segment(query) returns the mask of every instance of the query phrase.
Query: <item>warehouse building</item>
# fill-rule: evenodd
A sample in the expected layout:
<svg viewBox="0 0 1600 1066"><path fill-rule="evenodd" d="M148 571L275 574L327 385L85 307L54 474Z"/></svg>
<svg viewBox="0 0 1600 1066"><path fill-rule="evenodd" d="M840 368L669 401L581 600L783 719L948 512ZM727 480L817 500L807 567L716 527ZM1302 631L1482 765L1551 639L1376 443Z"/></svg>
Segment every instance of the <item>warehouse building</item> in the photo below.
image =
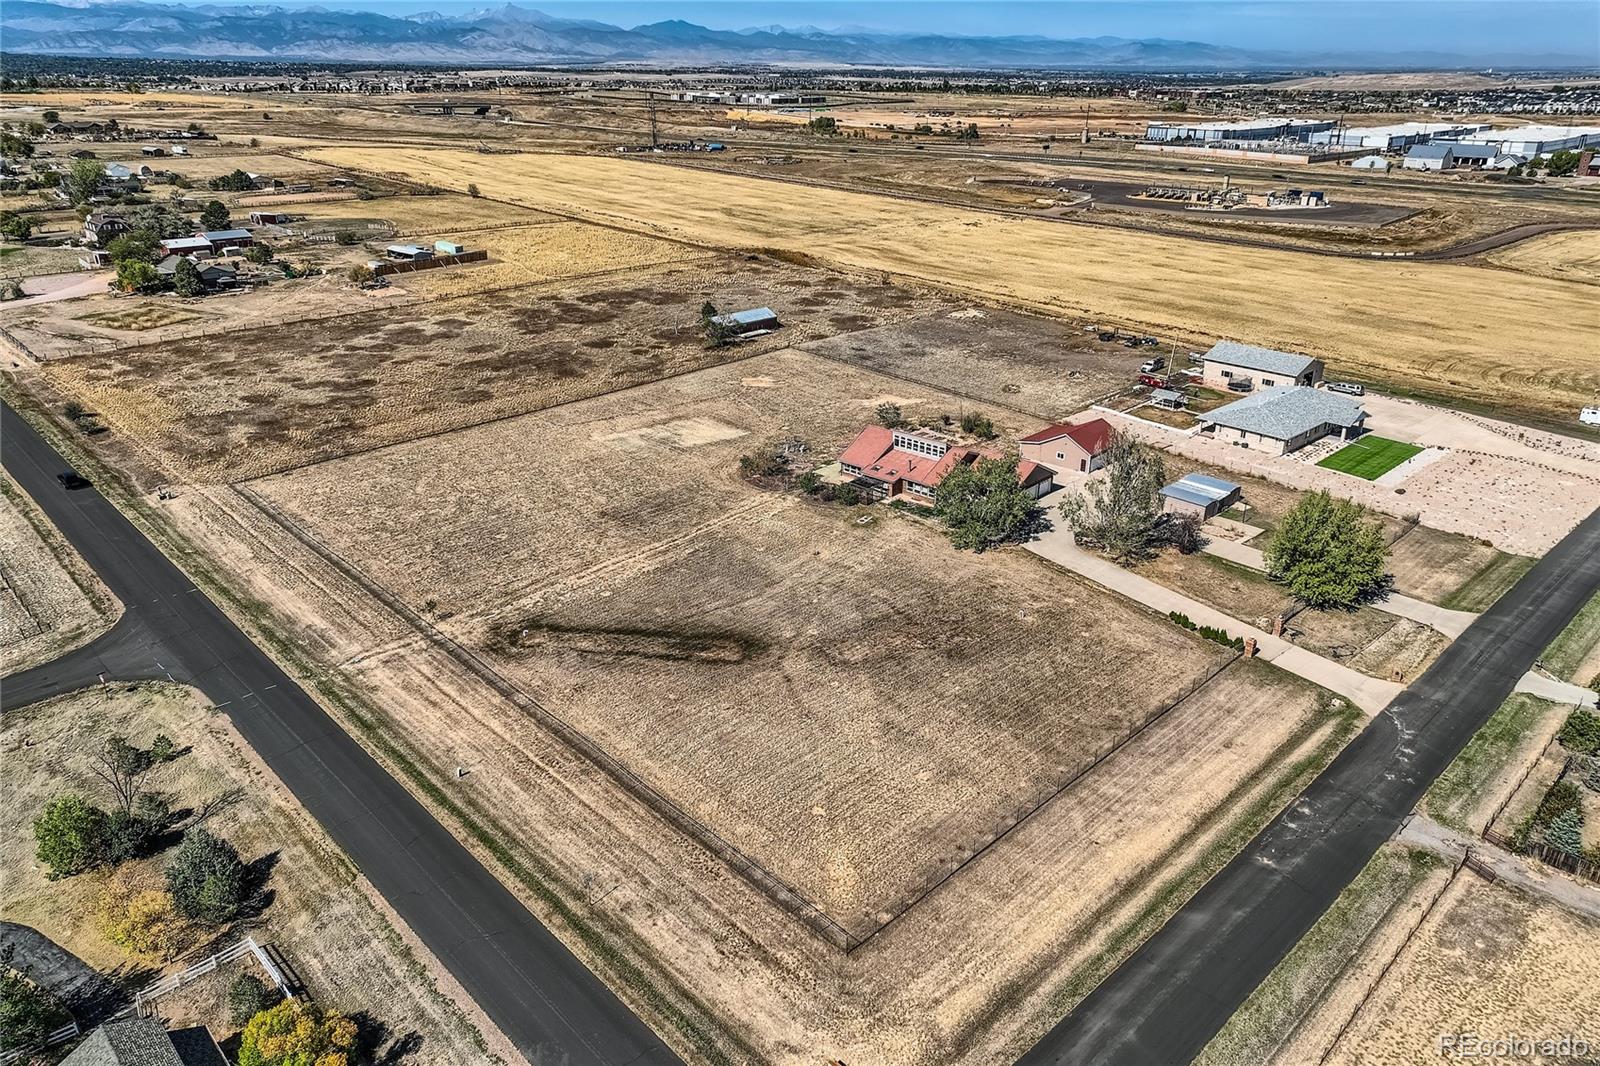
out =
<svg viewBox="0 0 1600 1066"><path fill-rule="evenodd" d="M1345 439L1354 439L1362 430L1367 413L1355 400L1326 390L1298 387L1275 387L1262 390L1233 403L1200 416L1199 433L1227 443L1274 455L1285 455L1333 432Z"/></svg>
<svg viewBox="0 0 1600 1066"><path fill-rule="evenodd" d="M1332 128L1311 134L1310 139L1313 144L1323 144L1343 148L1366 149L1382 152L1397 151L1438 139L1457 139L1488 128L1487 124L1407 122L1382 126Z"/></svg>
<svg viewBox="0 0 1600 1066"><path fill-rule="evenodd" d="M1324 120L1308 120L1281 118L1264 118L1255 120L1197 123L1169 122L1150 123L1147 127L1144 139L1157 142L1210 142L1272 140L1305 140L1316 132L1331 129L1335 123Z"/></svg>
<svg viewBox="0 0 1600 1066"><path fill-rule="evenodd" d="M1459 169L1481 169L1489 166L1501 155L1494 146L1440 141L1411 147L1403 162L1403 168L1413 170L1444 171Z"/></svg>
<svg viewBox="0 0 1600 1066"><path fill-rule="evenodd" d="M1557 151L1578 149L1600 145L1600 127L1581 127L1538 125L1528 125L1509 129L1496 130L1486 127L1458 138L1462 144L1493 146L1500 155L1519 155L1530 159Z"/></svg>

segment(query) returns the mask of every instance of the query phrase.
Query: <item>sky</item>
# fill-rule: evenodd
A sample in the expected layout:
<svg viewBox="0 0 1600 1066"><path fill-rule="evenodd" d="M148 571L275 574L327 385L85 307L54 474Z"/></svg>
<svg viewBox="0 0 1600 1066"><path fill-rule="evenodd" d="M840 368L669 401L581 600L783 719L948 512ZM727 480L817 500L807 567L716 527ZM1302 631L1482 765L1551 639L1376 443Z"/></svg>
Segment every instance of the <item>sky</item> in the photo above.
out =
<svg viewBox="0 0 1600 1066"><path fill-rule="evenodd" d="M975 35L1027 34L1063 38L1103 35L1200 41L1257 49L1329 51L1430 51L1491 54L1552 52L1592 57L1600 67L1600 0L1019 0L652 0L514 0L517 4L560 17L590 19L626 27L668 19L681 19L721 30L773 25ZM316 2L327 8L375 10L398 15L430 10L454 14L498 4L504 0L207 0L218 4L263 2L295 7Z"/></svg>

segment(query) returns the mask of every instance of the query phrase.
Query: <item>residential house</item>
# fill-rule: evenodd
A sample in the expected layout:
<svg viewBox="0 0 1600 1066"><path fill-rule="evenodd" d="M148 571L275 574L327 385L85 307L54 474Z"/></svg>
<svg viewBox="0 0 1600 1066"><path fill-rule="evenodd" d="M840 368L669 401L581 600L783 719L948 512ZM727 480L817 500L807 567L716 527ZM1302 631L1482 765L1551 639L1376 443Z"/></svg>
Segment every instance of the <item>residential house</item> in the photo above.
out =
<svg viewBox="0 0 1600 1066"><path fill-rule="evenodd" d="M60 1066L227 1066L227 1061L204 1025L167 1031L159 1021L149 1018L135 1018L106 1023L93 1031L83 1042L61 1061Z"/></svg>
<svg viewBox="0 0 1600 1066"><path fill-rule="evenodd" d="M1289 386L1279 386L1264 389L1218 409L1199 415L1199 432L1225 442L1275 455L1287 454L1332 432L1350 440L1361 433L1367 413L1361 405L1349 397L1319 389Z"/></svg>
<svg viewBox="0 0 1600 1066"><path fill-rule="evenodd" d="M1206 385L1238 392L1250 392L1257 389L1291 385L1314 386L1322 380L1323 366L1322 361L1306 356L1224 340L1216 343L1203 357L1202 382Z"/></svg>
<svg viewBox="0 0 1600 1066"><path fill-rule="evenodd" d="M899 497L930 506L934 501L937 488L947 474L957 466L970 464L982 459L1000 459L1003 455L992 449L963 445L948 436L928 430L892 429L868 425L840 456L841 473L874 500ZM1018 481L1035 499L1047 494L1055 488L1051 470L1026 459L1018 461Z"/></svg>
<svg viewBox="0 0 1600 1066"><path fill-rule="evenodd" d="M129 232L131 228L128 222L119 215L103 211L93 211L85 218L83 228L83 240L92 245L103 248L116 238Z"/></svg>
<svg viewBox="0 0 1600 1066"><path fill-rule="evenodd" d="M1112 426L1102 417L1075 425L1053 424L1022 438L1019 444L1019 452L1022 459L1038 463L1057 473L1073 472L1088 473L1102 468L1112 435Z"/></svg>

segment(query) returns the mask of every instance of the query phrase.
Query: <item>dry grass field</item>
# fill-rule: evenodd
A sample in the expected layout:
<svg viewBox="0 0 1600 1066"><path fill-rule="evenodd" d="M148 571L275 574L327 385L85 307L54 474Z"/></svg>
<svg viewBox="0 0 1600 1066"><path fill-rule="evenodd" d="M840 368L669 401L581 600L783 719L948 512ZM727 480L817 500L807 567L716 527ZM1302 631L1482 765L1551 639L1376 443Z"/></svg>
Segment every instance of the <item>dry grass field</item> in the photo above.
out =
<svg viewBox="0 0 1600 1066"><path fill-rule="evenodd" d="M1334 371L1418 384L1466 399L1544 410L1576 407L1600 388L1600 366L1587 356L1600 344L1600 314L1580 284L1457 264L1369 262L1196 242L1144 233L1092 229L918 204L816 187L785 185L629 160L526 154L503 158L449 150L417 150L403 155L358 147L311 150L311 158L372 172L401 172L458 190L476 182L486 195L628 225L651 233L725 247L777 247L864 269L885 270L1057 313L1089 313L1200 339L1225 335L1327 357ZM1537 359L1526 355L1514 324L1531 316L1550 325Z"/></svg>
<svg viewBox="0 0 1600 1066"><path fill-rule="evenodd" d="M407 302L372 312L229 333L226 345L206 336L45 362L42 373L58 393L77 397L177 478L230 481L599 394L827 335L844 326L876 325L949 307L937 296L766 260L724 258L717 261L483 295ZM786 326L771 337L718 349L707 348L699 331L699 309L707 299L727 308L768 305L778 309ZM530 227L511 234L547 231L557 227Z"/></svg>
<svg viewBox="0 0 1600 1066"><path fill-rule="evenodd" d="M421 1062L468 1065L485 1063L489 1051L455 1003L445 998L342 854L248 748L232 727L193 691L175 686L140 685L88 691L7 713L0 734L0 774L7 800L0 808L0 917L32 926L104 973L120 969L147 981L96 928L93 905L104 875L91 873L51 883L34 856L31 820L53 796L74 789L97 801L104 789L89 766L89 750L117 732L144 746L159 732L171 737L185 753L152 774L151 785L169 794L175 809L193 808L237 786L244 796L208 819L207 828L234 843L247 863L270 856L270 906L248 926L224 931L216 939L198 937L171 968L176 969L248 933L284 952L318 1004L337 1010L363 1013L387 1027L391 1040L415 1032ZM164 855L130 865L145 868L159 882ZM205 1018L219 1038L227 1034L226 1014Z"/></svg>
<svg viewBox="0 0 1600 1066"><path fill-rule="evenodd" d="M434 231L407 229L406 237L429 245L436 239L458 239L470 249L487 249L490 257L488 263L441 268L391 279L409 290L431 298L453 296L542 282L557 278L618 271L642 272L670 263L714 259L716 253L604 227L570 221L477 231L457 237L458 230L444 226Z"/></svg>
<svg viewBox="0 0 1600 1066"><path fill-rule="evenodd" d="M1439 1057L1440 1036L1472 1032L1489 1041L1515 1035L1534 1040L1581 1037L1593 1048L1600 1045L1600 954L1593 949L1600 938L1600 924L1553 904L1464 873L1456 877L1417 934L1411 938L1374 995L1323 1061L1344 1066L1403 1066Z"/></svg>
<svg viewBox="0 0 1600 1066"><path fill-rule="evenodd" d="M115 330L139 332L196 320L203 317L199 311L173 306L169 303L141 302L131 306L105 311L96 311L79 317L80 321Z"/></svg>
<svg viewBox="0 0 1600 1066"><path fill-rule="evenodd" d="M51 659L98 636L114 622L122 609L108 590L76 554L35 504L12 482L0 478L0 675L7 675Z"/></svg>
<svg viewBox="0 0 1600 1066"><path fill-rule="evenodd" d="M1549 234L1489 253L1484 257L1491 263L1527 274L1590 284L1600 284L1600 230Z"/></svg>
<svg viewBox="0 0 1600 1066"><path fill-rule="evenodd" d="M468 231L561 220L559 216L459 194L444 193L437 195L392 195L363 200L356 198L283 204L281 208L293 217L292 228L302 228L302 219L317 222L347 218L376 218L390 221L399 233L437 233L442 236L451 231Z"/></svg>
<svg viewBox="0 0 1600 1066"><path fill-rule="evenodd" d="M737 455L778 434L807 437L827 459L898 383L785 352L600 399L258 481L256 487L416 608L435 611L447 632L489 655L502 672L860 937L907 906L1014 815L1053 791L1223 661L1221 652L1106 595L1068 586L1030 558L1007 553L956 563L935 531L897 516L818 506L749 487L737 477ZM403 513L374 505L399 491L417 502ZM1169 664L1157 681L1133 682L1152 659ZM489 506L482 485L517 486Z"/></svg>

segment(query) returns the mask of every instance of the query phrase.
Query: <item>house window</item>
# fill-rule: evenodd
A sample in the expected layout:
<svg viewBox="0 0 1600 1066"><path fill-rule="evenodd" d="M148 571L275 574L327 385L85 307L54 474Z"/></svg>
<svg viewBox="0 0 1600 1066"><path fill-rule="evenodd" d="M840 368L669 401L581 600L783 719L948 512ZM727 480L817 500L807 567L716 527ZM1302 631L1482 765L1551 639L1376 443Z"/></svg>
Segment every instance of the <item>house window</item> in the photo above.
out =
<svg viewBox="0 0 1600 1066"><path fill-rule="evenodd" d="M1262 382L1263 387L1272 387L1275 383L1274 379L1270 379L1264 378Z"/></svg>
<svg viewBox="0 0 1600 1066"><path fill-rule="evenodd" d="M1058 451L1055 456L1058 460L1062 460L1066 458L1063 452Z"/></svg>
<svg viewBox="0 0 1600 1066"><path fill-rule="evenodd" d="M1219 373L1222 378L1229 379L1233 376L1231 371L1227 370L1221 370Z"/></svg>

